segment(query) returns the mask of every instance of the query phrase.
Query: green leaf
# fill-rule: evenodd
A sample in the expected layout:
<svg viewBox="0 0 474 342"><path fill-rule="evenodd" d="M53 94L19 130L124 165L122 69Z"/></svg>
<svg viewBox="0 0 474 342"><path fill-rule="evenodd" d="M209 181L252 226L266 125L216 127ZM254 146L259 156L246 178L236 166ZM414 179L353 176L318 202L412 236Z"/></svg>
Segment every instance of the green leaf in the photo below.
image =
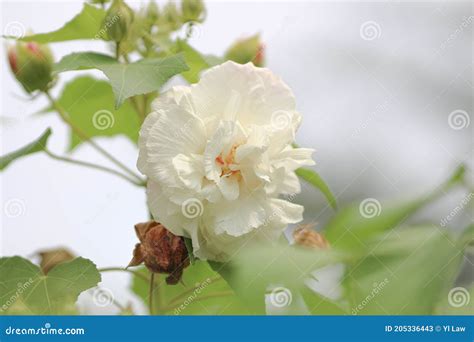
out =
<svg viewBox="0 0 474 342"><path fill-rule="evenodd" d="M49 43L66 41L84 39L102 39L101 33L102 27L102 23L105 17L105 11L86 3L83 8L82 11L73 18L62 27L57 30L47 33L36 34L23 37L21 40L26 41L35 41L39 43Z"/></svg>
<svg viewBox="0 0 474 342"><path fill-rule="evenodd" d="M223 264L214 262L210 263L211 267L222 276L251 309L253 314L265 314L265 294L269 285L280 284L286 288L297 289L303 285L305 280L310 276L310 272L327 265L342 261L347 256L334 250L311 250L290 245L279 244L275 246L260 245L256 246L251 245L243 248L228 262Z"/></svg>
<svg viewBox="0 0 474 342"><path fill-rule="evenodd" d="M59 264L50 270L47 275L43 274L38 266L23 258L16 256L0 258L0 303L4 303L1 309L2 313L15 314L53 315L57 314L74 313L76 300L80 293L96 285L101 281L101 277L94 263L87 259L77 258L71 261Z"/></svg>
<svg viewBox="0 0 474 342"><path fill-rule="evenodd" d="M196 260L196 262L185 269L183 275L182 282L175 285L168 285L165 281L166 276L159 274L155 274L155 283L156 289L154 295L156 302L155 306L160 314L191 315L218 315L241 314L248 314L249 312L240 300L225 281L208 266L207 262ZM135 276L133 279L132 288L133 292L139 296L146 303L148 303L149 285L142 279ZM144 267L140 272L146 274L150 274Z"/></svg>
<svg viewBox="0 0 474 342"><path fill-rule="evenodd" d="M332 246L343 248L345 249L350 248L362 249L366 246L366 241L372 237L395 227L400 224L411 215L424 206L436 199L447 191L453 186L461 182L464 174L464 172L459 171L465 168L461 165L443 185L426 195L409 201L397 201L385 203L381 203L375 199L366 199L367 202L362 201L349 206L339 211L329 222L325 228L325 236L330 242ZM373 206L370 210L368 206ZM372 209L374 211L367 212Z"/></svg>
<svg viewBox="0 0 474 342"><path fill-rule="evenodd" d="M337 210L337 202L335 197L331 191L329 187L325 182L320 175L313 170L304 168L300 168L296 170L296 174L307 182L309 183L322 192L328 202L334 210Z"/></svg>
<svg viewBox="0 0 474 342"><path fill-rule="evenodd" d="M181 74L189 83L195 83L199 81L199 77L201 72L211 66L208 62L203 55L202 55L195 49L189 45L186 41L177 39L176 44L176 53L183 53L187 66L188 64L189 70Z"/></svg>
<svg viewBox="0 0 474 342"><path fill-rule="evenodd" d="M347 291L352 314L415 315L423 315L432 314L436 304L440 301L440 296L453 286L453 282L459 271L463 255L463 246L453 240L443 231L439 228L434 226L422 226L420 227L406 227L402 230L398 229L368 242L364 253L348 267L343 284Z"/></svg>
<svg viewBox="0 0 474 342"><path fill-rule="evenodd" d="M100 81L91 77L84 76L75 79L66 84L58 100L59 105L68 113L70 119L74 125L78 127L90 137L124 135L135 143L138 138L138 132L140 128L140 120L129 103L125 103L120 109L115 110L113 105L114 97L110 85L105 81ZM78 136L71 131L69 151L75 149L82 141Z"/></svg>
<svg viewBox="0 0 474 342"><path fill-rule="evenodd" d="M303 298L308 309L312 315L345 315L350 314L342 305L331 300L313 291L306 286L301 288L300 292Z"/></svg>
<svg viewBox="0 0 474 342"><path fill-rule="evenodd" d="M171 77L184 71L189 70L182 54L172 56L164 58L155 58L145 59L129 64L123 64L118 62L110 56L92 52L82 52L68 55L62 58L54 67L55 72L61 72L73 70L89 69L93 68L101 70L109 80L115 95L115 107L118 108L126 99L135 95L149 93L160 89Z"/></svg>
<svg viewBox="0 0 474 342"><path fill-rule="evenodd" d="M49 127L41 136L32 142L25 146L19 149L4 156L0 157L0 170L5 169L11 162L24 156L38 152L43 151L46 146L48 138L51 134L51 130Z"/></svg>

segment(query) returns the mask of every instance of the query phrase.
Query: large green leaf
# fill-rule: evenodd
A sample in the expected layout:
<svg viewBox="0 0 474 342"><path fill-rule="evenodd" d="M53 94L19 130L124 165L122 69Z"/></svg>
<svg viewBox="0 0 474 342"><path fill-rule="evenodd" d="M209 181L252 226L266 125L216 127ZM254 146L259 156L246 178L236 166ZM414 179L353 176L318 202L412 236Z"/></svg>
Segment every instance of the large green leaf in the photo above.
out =
<svg viewBox="0 0 474 342"><path fill-rule="evenodd" d="M199 81L199 77L201 72L211 66L208 62L203 55L202 55L185 41L183 40L177 40L175 49L177 53L183 53L187 66L188 64L189 70L181 74L189 83L195 83Z"/></svg>
<svg viewBox="0 0 474 342"><path fill-rule="evenodd" d="M124 135L134 142L138 140L138 132L140 128L140 120L129 103L125 103L120 109L115 110L113 105L114 99L111 87L107 82L98 80L87 76L82 76L66 84L58 100L59 105L68 113L70 119L74 125L78 127L90 137ZM78 136L71 131L70 145L68 150L72 150L79 145L82 141Z"/></svg>
<svg viewBox="0 0 474 342"><path fill-rule="evenodd" d="M203 261L197 261L185 269L183 275L182 282L175 285L168 285L165 281L166 276L155 274L155 284L156 288L154 295L156 302L156 311L161 314L190 315L219 315L242 314L248 314L249 312L240 300L233 292L229 285ZM132 289L147 305L149 296L149 285L142 279L136 276L133 278ZM140 272L149 273L144 267Z"/></svg>
<svg viewBox="0 0 474 342"><path fill-rule="evenodd" d="M451 187L461 181L464 175L464 167L460 166L454 173L445 183L435 190L422 197L406 201L398 201L386 203L381 203L374 199L367 199L367 202L356 203L341 210L329 221L325 228L325 235L332 245L336 247L347 248L365 248L366 240L376 235L393 228L400 224L419 209L445 193Z"/></svg>
<svg viewBox="0 0 474 342"><path fill-rule="evenodd" d="M46 146L48 138L51 134L51 130L49 127L41 136L32 142L21 148L4 156L0 157L0 170L5 169L9 164L15 160L24 156L38 152L43 151Z"/></svg>
<svg viewBox="0 0 474 342"><path fill-rule="evenodd" d="M49 43L66 41L84 39L102 39L101 35L102 23L105 17L105 11L86 3L81 12L59 29L48 33L43 33L26 36L20 39L24 41L35 41L41 43Z"/></svg>
<svg viewBox="0 0 474 342"><path fill-rule="evenodd" d="M353 314L362 314L421 315L432 314L443 293L453 286L454 280L459 271L463 255L463 245L450 238L447 234L438 227L432 226L422 226L418 227L407 227L395 230L366 242L367 246L360 258L355 260L349 265L343 283L348 296Z"/></svg>
<svg viewBox="0 0 474 342"><path fill-rule="evenodd" d="M337 202L335 197L331 191L329 187L325 182L320 175L313 170L304 168L300 168L296 170L296 174L307 182L309 183L322 192L328 202L334 210L337 210Z"/></svg>
<svg viewBox="0 0 474 342"><path fill-rule="evenodd" d="M313 315L346 315L350 313L340 304L335 302L330 299L323 296L313 291L306 286L301 288L300 292L310 313Z"/></svg>
<svg viewBox="0 0 474 342"><path fill-rule="evenodd" d="M39 267L24 258L16 256L0 258L0 303L2 303L1 312L8 314L35 314L40 315L74 313L76 300L80 293L96 285L101 281L101 277L94 263L87 259L79 258L58 265L51 269L47 275L43 274Z"/></svg>
<svg viewBox="0 0 474 342"><path fill-rule="evenodd" d="M322 267L344 260L347 256L334 250L317 250L301 248L286 244L279 244L274 246L254 245L244 247L226 263L210 263L214 270L223 276L230 285L252 310L256 314L265 314L265 295L270 285L279 284L284 287L296 291L303 285L305 280L310 276L310 272Z"/></svg>
<svg viewBox="0 0 474 342"><path fill-rule="evenodd" d="M143 59L134 63L126 64L120 63L110 56L92 52L82 52L68 55L55 65L54 72L62 72L72 70L89 69L93 68L101 70L110 81L115 97L115 105L117 109L127 98L132 96L157 91L173 76L182 72L188 70L182 54L172 56L164 58L157 58Z"/></svg>

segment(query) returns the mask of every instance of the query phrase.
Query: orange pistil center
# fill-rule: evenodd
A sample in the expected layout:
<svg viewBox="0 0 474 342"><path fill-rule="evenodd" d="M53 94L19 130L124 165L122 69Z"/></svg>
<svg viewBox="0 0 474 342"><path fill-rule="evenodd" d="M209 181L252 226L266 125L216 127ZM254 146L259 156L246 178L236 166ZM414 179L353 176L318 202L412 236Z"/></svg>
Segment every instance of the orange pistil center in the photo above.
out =
<svg viewBox="0 0 474 342"><path fill-rule="evenodd" d="M223 157L222 153L218 156L216 158L216 163L220 166L222 171L220 176L222 177L226 177L234 175L238 175L240 179L240 171L238 170L231 170L230 165L234 164L235 160L235 155L238 145L233 145L227 156Z"/></svg>

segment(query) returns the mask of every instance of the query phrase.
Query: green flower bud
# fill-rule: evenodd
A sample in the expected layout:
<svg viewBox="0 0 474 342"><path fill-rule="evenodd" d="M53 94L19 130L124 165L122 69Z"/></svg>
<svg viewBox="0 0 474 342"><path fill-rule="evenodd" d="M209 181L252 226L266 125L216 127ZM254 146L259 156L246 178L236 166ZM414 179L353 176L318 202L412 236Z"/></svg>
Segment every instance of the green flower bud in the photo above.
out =
<svg viewBox="0 0 474 342"><path fill-rule="evenodd" d="M181 4L182 8L182 14L184 23L185 22L193 21L196 22L201 22L204 20L205 16L205 8L204 4L202 0L182 0Z"/></svg>
<svg viewBox="0 0 474 342"><path fill-rule="evenodd" d="M164 6L162 14L158 20L158 24L161 29L165 31L175 31L179 29L182 25L181 16L174 2L169 2Z"/></svg>
<svg viewBox="0 0 474 342"><path fill-rule="evenodd" d="M234 61L238 63L243 64L250 62L253 62L254 65L260 67L264 65L264 46L260 39L258 33L257 35L247 38L236 41L227 51L225 55L225 59Z"/></svg>
<svg viewBox="0 0 474 342"><path fill-rule="evenodd" d="M133 20L134 14L133 10L122 0L114 0L107 13L102 24L103 28L107 34L109 39L114 41L119 42L125 39L129 30Z"/></svg>
<svg viewBox="0 0 474 342"><path fill-rule="evenodd" d="M146 16L149 21L154 23L158 21L159 15L159 10L157 5L155 1L150 1L146 9Z"/></svg>
<svg viewBox="0 0 474 342"><path fill-rule="evenodd" d="M45 45L41 45L35 42L18 42L17 44L8 48L8 58L11 70L17 79L28 93L31 93L36 90L47 90L50 83L53 79L52 74L53 57L49 48Z"/></svg>

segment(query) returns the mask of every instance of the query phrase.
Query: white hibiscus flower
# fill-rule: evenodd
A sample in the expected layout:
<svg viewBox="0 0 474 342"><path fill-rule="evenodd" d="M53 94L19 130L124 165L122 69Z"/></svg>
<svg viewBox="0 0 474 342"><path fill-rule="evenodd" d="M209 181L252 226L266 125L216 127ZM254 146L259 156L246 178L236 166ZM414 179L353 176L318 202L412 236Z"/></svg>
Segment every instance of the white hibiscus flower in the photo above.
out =
<svg viewBox="0 0 474 342"><path fill-rule="evenodd" d="M160 222L174 234L191 238L195 255L202 259L226 261L249 239L266 241L278 239L287 225L302 220L303 207L278 198L282 195L300 193L300 183L294 171L301 166L314 164L311 158L312 149L291 147L302 116L295 110L295 99L289 87L267 69L258 68L251 64L242 65L231 62L226 62L205 72L198 83L188 87L181 86L172 88L153 103L153 112L148 115L140 131L138 169L149 178L147 191L149 207L156 221Z"/></svg>

